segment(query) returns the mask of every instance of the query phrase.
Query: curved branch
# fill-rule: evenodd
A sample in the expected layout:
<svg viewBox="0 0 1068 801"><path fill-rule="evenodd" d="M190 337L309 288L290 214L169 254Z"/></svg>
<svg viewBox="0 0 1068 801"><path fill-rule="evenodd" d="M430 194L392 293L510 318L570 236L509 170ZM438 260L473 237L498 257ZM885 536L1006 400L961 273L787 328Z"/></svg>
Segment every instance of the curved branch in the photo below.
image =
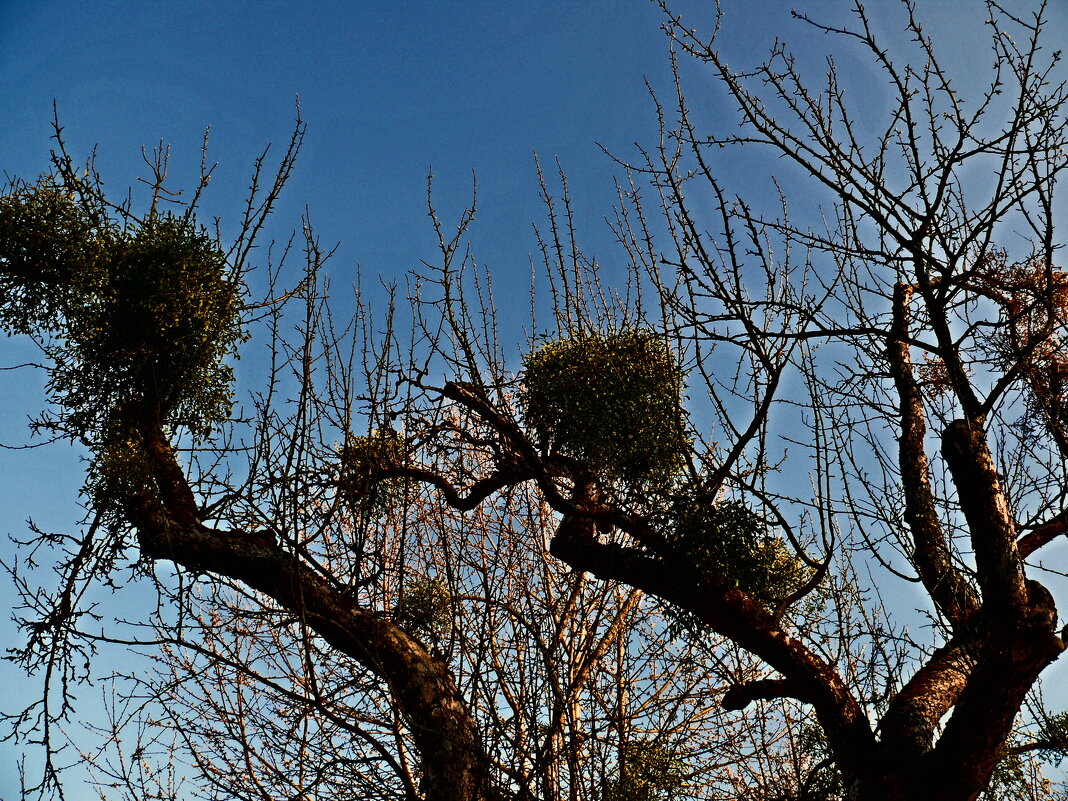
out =
<svg viewBox="0 0 1068 801"><path fill-rule="evenodd" d="M190 570L214 573L235 579L275 600L336 649L360 662L386 683L409 726L422 760L424 797L428 801L443 801L460 798L481 801L501 801L507 797L494 783L489 773L489 762L477 728L447 666L428 652L418 640L380 614L361 608L356 601L271 540L253 533L209 529L196 519L192 492L163 434L157 428L141 432L155 468L160 497L144 489L128 505L128 515L136 530L141 552L147 559L171 561Z"/></svg>
<svg viewBox="0 0 1068 801"><path fill-rule="evenodd" d="M439 491L448 505L458 511L471 511L496 492L504 488L535 477L534 471L524 466L515 465L500 469L489 475L472 483L463 494L441 475L426 469L406 467L386 469L381 472L382 478L406 478L429 484Z"/></svg>
<svg viewBox="0 0 1068 801"><path fill-rule="evenodd" d="M566 516L550 544L550 553L576 569L592 573L599 578L618 581L656 596L694 614L713 630L761 658L792 683L795 697L802 696L812 704L844 771L862 775L870 769L875 746L874 736L861 707L834 668L780 629L774 617L760 604L738 588L730 586L715 576L696 576L688 566L655 558L637 549L598 541L591 533L591 521Z"/></svg>
<svg viewBox="0 0 1068 801"><path fill-rule="evenodd" d="M1043 523L1035 527L1028 533L1017 540L1016 545L1021 558L1025 558L1063 534L1068 533L1068 510L1064 510Z"/></svg>
<svg viewBox="0 0 1068 801"><path fill-rule="evenodd" d="M786 697L811 703L810 697L793 682L785 679L759 679L738 684L729 688L722 698L721 704L724 709L730 711L739 711L744 709L752 703L759 700L770 700Z"/></svg>

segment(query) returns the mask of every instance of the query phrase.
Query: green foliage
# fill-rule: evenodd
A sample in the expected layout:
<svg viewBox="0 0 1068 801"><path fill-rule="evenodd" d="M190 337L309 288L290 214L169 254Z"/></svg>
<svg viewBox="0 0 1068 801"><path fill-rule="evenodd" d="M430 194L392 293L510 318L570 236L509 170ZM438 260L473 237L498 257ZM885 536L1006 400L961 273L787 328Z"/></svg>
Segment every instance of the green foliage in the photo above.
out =
<svg viewBox="0 0 1068 801"><path fill-rule="evenodd" d="M151 481L152 469L143 449L140 436L135 427L116 415L100 435L96 457L90 465L88 471L87 489L98 508L108 507L112 501L130 498Z"/></svg>
<svg viewBox="0 0 1068 801"><path fill-rule="evenodd" d="M681 470L686 446L685 421L681 405L682 373L671 350L656 333L642 330L627 330L611 333L590 333L554 340L543 345L525 358L521 402L524 418L541 444L582 462L602 480L636 490L667 485Z"/></svg>
<svg viewBox="0 0 1068 801"><path fill-rule="evenodd" d="M10 334L34 335L52 361L47 388L56 408L41 423L53 431L85 442L96 452L87 487L98 504L142 486L148 474L137 431L137 422L184 429L202 437L230 415L232 370L225 362L242 339L240 282L216 239L190 215L180 216L155 210L142 220L107 203L97 183L45 175L34 184L14 180L0 195L0 326Z"/></svg>
<svg viewBox="0 0 1068 801"><path fill-rule="evenodd" d="M86 187L66 188L47 176L34 185L14 182L0 198L0 322L9 333L48 334L47 348L55 363L48 388L61 409L59 428L72 435L97 440L113 423L114 416L139 415L170 426L183 426L201 435L230 414L232 370L223 362L241 339L240 286L215 238L191 218L156 212L142 221L121 215L121 225L108 215L105 201Z"/></svg>
<svg viewBox="0 0 1068 801"><path fill-rule="evenodd" d="M831 750L824 731L818 724L802 724L794 747L806 766L806 772L803 773L800 786L796 786L797 779L792 776L789 781L790 786L769 794L766 801L840 801L844 796L841 778L835 767Z"/></svg>
<svg viewBox="0 0 1068 801"><path fill-rule="evenodd" d="M339 456L340 468L339 488L343 499L353 507L367 513L380 513L403 500L405 482L403 478L385 476L386 471L404 466L407 462L406 445L400 433L392 429L377 429L364 436L350 436L341 448Z"/></svg>
<svg viewBox="0 0 1068 801"><path fill-rule="evenodd" d="M676 493L667 515L673 542L679 556L698 571L712 573L720 576L764 603L774 605L801 587L811 576L810 570L781 538L769 533L765 521L741 502L730 500L717 502L706 490L691 485Z"/></svg>
<svg viewBox="0 0 1068 801"><path fill-rule="evenodd" d="M1023 797L1021 793L1027 790L1028 784L1022 768L1022 761L1018 755L1009 755L998 762L991 775L990 781L984 794L984 798L988 801L1009 801Z"/></svg>
<svg viewBox="0 0 1068 801"><path fill-rule="evenodd" d="M30 333L39 329L55 333L72 297L82 294L97 283L110 251L121 235L96 203L87 203L50 176L44 176L35 186L19 180L11 183L0 196L0 298L0 324L10 333Z"/></svg>
<svg viewBox="0 0 1068 801"><path fill-rule="evenodd" d="M1031 784L1026 774L1024 760L1020 754L1011 752L1008 747L1003 747L1001 756L992 773L983 797L987 801L1012 801L1023 798L1028 797Z"/></svg>
<svg viewBox="0 0 1068 801"><path fill-rule="evenodd" d="M1068 755L1068 712L1046 717L1041 723L1039 729L1038 740L1046 746L1039 750L1039 753L1045 761L1058 764Z"/></svg>
<svg viewBox="0 0 1068 801"><path fill-rule="evenodd" d="M622 753L617 776L606 784L601 797L601 801L657 801L674 798L683 786L686 774L685 765L676 755L674 750L653 740L641 740L626 744Z"/></svg>
<svg viewBox="0 0 1068 801"><path fill-rule="evenodd" d="M452 621L452 595L447 583L439 578L415 578L408 582L394 613L394 619L407 631L424 637L431 642L437 642L449 632Z"/></svg>

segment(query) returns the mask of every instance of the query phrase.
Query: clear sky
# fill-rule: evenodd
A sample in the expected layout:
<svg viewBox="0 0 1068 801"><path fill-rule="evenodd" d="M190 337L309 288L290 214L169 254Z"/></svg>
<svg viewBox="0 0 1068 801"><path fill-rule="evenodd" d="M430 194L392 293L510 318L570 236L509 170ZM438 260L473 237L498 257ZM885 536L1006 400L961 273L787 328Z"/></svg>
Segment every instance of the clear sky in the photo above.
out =
<svg viewBox="0 0 1068 801"><path fill-rule="evenodd" d="M47 168L53 100L73 153L83 156L96 144L104 178L119 193L145 173L139 150L163 139L173 144L174 175L191 176L198 166L201 136L211 126L211 158L221 163L205 208L217 215L236 215L253 159L267 143L285 144L297 95L309 127L306 146L276 218L281 231L295 227L306 204L324 241L342 243L331 272L342 286L358 260L365 274L399 278L434 252L425 204L426 172L433 165L442 217L455 216L469 197L472 170L478 175L480 215L473 235L478 257L524 290L514 296L525 304L533 239L529 222L540 215L532 155L560 159L570 178L588 247L610 261L611 246L600 219L611 210L613 166L596 143L627 156L634 141L651 142L656 122L643 79L669 92L668 55L657 6L640 0L464 0L309 2L201 0L142 2L0 0L0 171L31 179ZM76 455L66 447L0 452L0 535L22 534L28 517L46 529L70 529L79 514L75 501L83 473ZM790 17L791 6L839 20L851 2L839 0L725 0L732 64L753 63L777 35L802 44L802 53L819 67L824 40ZM976 48L982 4L976 0L928 0L919 4L967 79L980 80L987 46ZM43 375L20 370L0 373L0 443L27 443L26 418L41 407ZM0 705L9 711L30 688L9 666L0 666ZM697 77L691 98L710 119L729 118L731 110ZM0 743L0 799L16 798L13 765L18 749ZM24 343L0 340L0 367L36 357ZM695 28L708 23L712 3L688 0L680 4ZM1055 38L1068 42L1068 9L1055 0ZM872 69L858 61L848 76L863 91ZM880 16L890 0L868 4L892 36L901 28ZM724 164L723 168L746 192L744 166ZM0 619L0 642L13 642L14 627ZM9 608L10 591L0 586L0 608Z"/></svg>

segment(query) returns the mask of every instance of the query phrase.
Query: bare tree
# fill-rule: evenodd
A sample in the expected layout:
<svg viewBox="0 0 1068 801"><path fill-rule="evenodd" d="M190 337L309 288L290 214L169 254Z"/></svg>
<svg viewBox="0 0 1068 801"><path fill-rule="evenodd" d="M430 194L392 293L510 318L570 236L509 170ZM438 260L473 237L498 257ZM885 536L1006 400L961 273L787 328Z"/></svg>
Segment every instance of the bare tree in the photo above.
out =
<svg viewBox="0 0 1068 801"><path fill-rule="evenodd" d="M53 409L37 425L91 449L87 527L78 537L36 536L61 548L59 592L45 595L24 583L30 639L22 659L47 677L43 703L19 717L50 746L81 651L94 643L82 625L84 590L135 550L145 572L173 563L180 578L157 577L169 613L149 621L173 682L147 685L173 716L169 725L217 797L344 795L436 798L654 798L683 791L705 798L971 799L1013 792L1051 798L1032 757L1066 750L1066 719L1041 708L1037 680L1066 647L1052 594L1030 560L1065 531L1065 273L1056 266L1054 189L1068 154L1058 56L1042 50L1045 5L1024 17L987 2L993 68L989 89L971 101L958 94L910 2L901 5L913 52L892 57L857 4L851 28L801 21L869 55L892 99L883 121L860 123L832 65L820 89L811 88L783 44L752 71L732 71L719 47L720 25L705 38L664 7L672 51L710 69L740 112L736 129L701 133L678 66L675 103L660 106L661 140L624 165L614 230L629 257L631 280L610 288L578 247L569 196L542 191L549 217L538 235L545 275L531 328L552 333L511 346L499 328L491 280L466 247L473 206L449 229L429 207L441 254L375 318L360 299L343 313L327 303L322 250L310 226L266 268L271 288L261 303L241 297L253 246L292 167L304 128L300 124L274 178L261 186L261 158L237 242L227 249L195 220L196 201L170 208L163 155L157 156L148 212L109 202L93 169L76 170L60 144L52 176L10 186L0 202L1 320L9 331L35 336L49 359ZM721 186L715 160L735 148L764 148L787 161L834 213L798 223L787 200L767 214ZM231 420L227 359L250 325L268 330L274 367L246 420ZM923 590L932 624L921 638L906 631L880 591L895 580ZM116 756L104 772L132 789L172 774L134 771ZM292 249L304 250L305 278L285 293L277 279ZM1020 230L1027 244L1017 253L1006 248Z"/></svg>

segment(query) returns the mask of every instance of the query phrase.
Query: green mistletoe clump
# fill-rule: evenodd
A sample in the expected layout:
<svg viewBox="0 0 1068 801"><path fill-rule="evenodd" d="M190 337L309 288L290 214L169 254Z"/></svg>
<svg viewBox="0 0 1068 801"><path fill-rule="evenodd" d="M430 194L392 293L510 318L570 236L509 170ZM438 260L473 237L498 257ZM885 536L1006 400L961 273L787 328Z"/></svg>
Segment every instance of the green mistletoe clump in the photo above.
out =
<svg viewBox="0 0 1068 801"><path fill-rule="evenodd" d="M435 644L445 637L451 628L453 616L453 597L448 585L443 579L434 577L413 578L407 585L401 598L394 611L394 619L406 630Z"/></svg>
<svg viewBox="0 0 1068 801"><path fill-rule="evenodd" d="M556 453L579 461L601 481L637 492L667 485L682 469L687 443L681 399L683 376L673 352L659 335L647 330L624 330L610 333L586 333L552 340L535 349L525 360L520 400L523 416L539 443Z"/></svg>
<svg viewBox="0 0 1068 801"><path fill-rule="evenodd" d="M350 436L341 448L339 456L340 468L339 487L343 499L353 507L367 513L382 512L403 500L405 482L403 478L388 475L389 471L400 468L407 464L406 446L402 434L392 429L386 428L375 430L364 436Z"/></svg>
<svg viewBox="0 0 1068 801"><path fill-rule="evenodd" d="M142 425L185 430L204 437L231 414L233 372L227 361L243 338L241 282L216 238L190 214L178 215L153 208L144 218L106 202L98 185L46 175L34 183L13 180L0 193L0 328L7 333L34 335L51 361L47 388L54 408L41 422L55 433L85 442L96 454L90 470L90 491L98 497L112 497L120 484L132 491L146 479L138 431Z"/></svg>
<svg viewBox="0 0 1068 801"><path fill-rule="evenodd" d="M601 801L666 801L677 796L685 784L686 766L672 748L650 739L627 743L623 748L617 768L619 774L606 783L601 795Z"/></svg>
<svg viewBox="0 0 1068 801"><path fill-rule="evenodd" d="M734 500L717 501L700 488L686 487L674 496L667 515L668 526L677 556L700 573L714 575L733 584L761 602L773 606L797 591L811 576L811 571L784 541L770 532L764 519L741 502Z"/></svg>

